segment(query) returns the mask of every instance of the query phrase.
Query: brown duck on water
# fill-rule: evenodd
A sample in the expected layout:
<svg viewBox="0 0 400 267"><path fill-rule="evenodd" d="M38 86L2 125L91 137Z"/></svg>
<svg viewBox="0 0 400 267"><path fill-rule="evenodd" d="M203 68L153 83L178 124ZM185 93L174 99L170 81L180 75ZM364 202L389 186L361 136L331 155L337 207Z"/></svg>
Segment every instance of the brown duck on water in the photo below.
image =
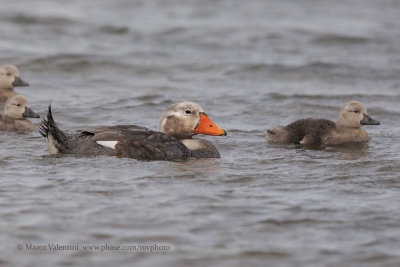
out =
<svg viewBox="0 0 400 267"><path fill-rule="evenodd" d="M367 115L367 111L362 103L355 101L350 101L342 106L339 112L337 124L329 120L323 119L313 119L311 118L298 120L284 127L280 127L267 130L266 138L270 141L286 143L290 143L313 146L320 146L318 145L330 146L348 143L366 142L370 139L367 132L360 127L364 125L379 125L380 123Z"/></svg>
<svg viewBox="0 0 400 267"><path fill-rule="evenodd" d="M68 134L59 129L53 119L50 106L47 117L47 120L43 120L39 131L47 140L47 146L50 154L104 155L109 155L123 157L129 157L144 160L175 160L191 158L220 158L220 154L214 145L210 142L206 140L192 138L195 134L218 135L226 135L226 132L210 121L203 109L199 104L187 101L171 105L163 114L159 123L159 131L155 131L142 127L134 125L121 125L88 129L83 129L74 134Z"/></svg>
<svg viewBox="0 0 400 267"><path fill-rule="evenodd" d="M34 112L29 108L29 103L25 96L19 95L15 95L7 100L4 109L4 114L0 118L0 131L26 132L30 132L36 129L35 125L30 121L25 118L39 118L39 115Z"/></svg>
<svg viewBox="0 0 400 267"><path fill-rule="evenodd" d="M19 86L29 86L29 84L23 81L20 77L19 71L16 66L10 65L5 65L1 67L0 68L0 103L4 103L9 98L16 95L18 94L13 90L14 87Z"/></svg>

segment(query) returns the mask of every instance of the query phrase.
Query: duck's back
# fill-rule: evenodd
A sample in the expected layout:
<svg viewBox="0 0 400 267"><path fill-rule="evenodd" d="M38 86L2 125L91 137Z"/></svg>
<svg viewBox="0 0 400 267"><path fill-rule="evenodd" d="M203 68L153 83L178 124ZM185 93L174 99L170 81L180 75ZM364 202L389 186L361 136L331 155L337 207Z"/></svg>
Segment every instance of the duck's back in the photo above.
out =
<svg viewBox="0 0 400 267"><path fill-rule="evenodd" d="M143 160L176 160L190 158L190 151L180 141L173 137L164 134L160 132L151 130L147 128L134 125L118 125L116 126L102 127L86 129L82 129L76 134L70 137L68 141L62 143L66 144L64 148L61 148L61 153L66 153L88 155L112 155L120 157L128 157Z"/></svg>
<svg viewBox="0 0 400 267"><path fill-rule="evenodd" d="M330 120L322 119L315 119L310 118L298 120L284 127L287 132L288 136L288 142L293 143L299 143L311 145L318 145L322 144L322 138L336 128L336 124Z"/></svg>

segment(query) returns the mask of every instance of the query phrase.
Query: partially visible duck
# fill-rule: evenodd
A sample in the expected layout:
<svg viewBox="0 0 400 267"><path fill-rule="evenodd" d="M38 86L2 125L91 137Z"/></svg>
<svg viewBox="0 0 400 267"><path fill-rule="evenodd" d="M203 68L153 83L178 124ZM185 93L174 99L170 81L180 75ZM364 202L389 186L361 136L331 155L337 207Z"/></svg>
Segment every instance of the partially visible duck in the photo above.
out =
<svg viewBox="0 0 400 267"><path fill-rule="evenodd" d="M129 157L142 160L175 160L191 158L220 158L220 155L216 147L210 142L206 140L192 138L195 134L217 135L215 136L226 135L226 132L210 121L203 109L199 104L187 101L172 105L164 112L159 122L159 131L155 131L142 127L134 125L121 125L88 129L83 129L74 134L68 134L58 128L52 116L51 107L49 106L47 120L43 120L39 131L47 140L47 146L50 154L106 155L122 157Z"/></svg>
<svg viewBox="0 0 400 267"><path fill-rule="evenodd" d="M19 86L29 86L29 84L24 81L20 78L20 74L19 71L16 66L10 65L5 65L0 67L0 103L4 103L9 98L18 94L13 90L14 87Z"/></svg>
<svg viewBox="0 0 400 267"><path fill-rule="evenodd" d="M323 119L304 119L298 120L284 127L269 129L266 136L267 140L277 142L301 144L302 145L317 146L321 145L330 146L346 143L366 142L370 139L367 132L360 128L364 125L380 125L379 121L376 120L367 115L367 111L363 104L357 101L350 101L342 106L339 112L337 124L329 120Z"/></svg>
<svg viewBox="0 0 400 267"><path fill-rule="evenodd" d="M32 111L29 107L29 103L26 97L21 95L17 95L8 99L5 105L4 110L4 115L0 116L0 131L30 132L36 129L35 125L30 121L25 118L39 118L39 115Z"/></svg>

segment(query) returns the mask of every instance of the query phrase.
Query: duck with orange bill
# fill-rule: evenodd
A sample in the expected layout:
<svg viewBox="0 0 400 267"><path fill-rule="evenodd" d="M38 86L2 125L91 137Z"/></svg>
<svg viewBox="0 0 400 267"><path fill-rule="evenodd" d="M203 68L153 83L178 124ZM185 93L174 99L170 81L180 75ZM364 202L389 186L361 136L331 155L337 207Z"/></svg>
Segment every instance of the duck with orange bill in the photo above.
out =
<svg viewBox="0 0 400 267"><path fill-rule="evenodd" d="M191 158L220 158L220 154L214 144L207 140L192 137L199 134L218 136L224 136L228 133L222 129L211 121L200 105L194 102L186 101L169 106L162 115L159 123L158 132L144 127L133 125L121 125L82 129L72 134L67 133L59 129L53 118L51 108L48 109L47 119L43 120L39 132L47 139L47 146L50 154L102 155L106 155L122 157L128 157L143 160L179 160Z"/></svg>

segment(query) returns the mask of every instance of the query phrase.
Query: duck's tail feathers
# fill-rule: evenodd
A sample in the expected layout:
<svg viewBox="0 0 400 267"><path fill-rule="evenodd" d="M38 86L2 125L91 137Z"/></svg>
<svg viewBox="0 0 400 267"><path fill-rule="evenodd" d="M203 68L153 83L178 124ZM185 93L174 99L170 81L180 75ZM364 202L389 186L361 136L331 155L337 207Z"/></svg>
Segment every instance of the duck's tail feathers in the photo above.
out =
<svg viewBox="0 0 400 267"><path fill-rule="evenodd" d="M41 135L47 139L47 146L50 154L58 154L63 152L68 151L69 147L70 139L61 129L59 129L53 118L51 109L51 105L49 105L47 115L47 119L43 119L40 125L38 130Z"/></svg>

